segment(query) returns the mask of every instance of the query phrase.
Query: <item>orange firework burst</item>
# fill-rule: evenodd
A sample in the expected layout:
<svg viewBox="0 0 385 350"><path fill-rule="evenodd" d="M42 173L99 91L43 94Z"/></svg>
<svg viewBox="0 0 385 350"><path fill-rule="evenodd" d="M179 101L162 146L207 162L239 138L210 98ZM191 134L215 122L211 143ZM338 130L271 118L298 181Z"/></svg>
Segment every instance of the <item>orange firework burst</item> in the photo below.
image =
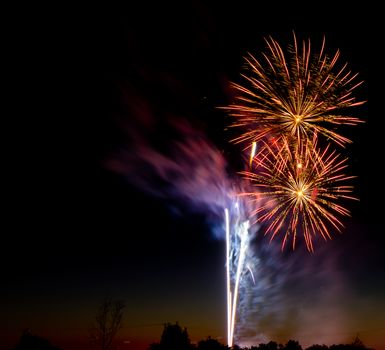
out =
<svg viewBox="0 0 385 350"><path fill-rule="evenodd" d="M245 58L249 69L248 74L242 75L245 80L244 85L232 84L238 93L235 103L224 108L236 119L232 126L245 128L245 132L233 140L237 143L246 142L248 146L253 142L257 142L270 137L285 138L291 142L297 144L318 134L342 146L350 140L329 128L341 124L355 125L360 122L358 118L342 115L340 110L345 108L360 105L364 103L356 101L351 92L363 82L356 82L357 74L353 74L347 68L347 64L338 67L339 51L331 58L324 53L324 39L320 52L312 56L310 40L299 45L294 34L294 45L285 53L277 42L271 37L265 40L267 44L267 52L263 54L263 59L258 60L250 54Z"/></svg>
<svg viewBox="0 0 385 350"><path fill-rule="evenodd" d="M344 181L353 178L343 174L342 171L347 167L346 159L342 159L335 151L329 151L329 146L323 151L317 149L316 137L311 144L304 143L294 151L287 141L280 144L278 153L276 146L264 145L265 152L255 157L253 162L257 172L245 172L241 173L255 186L255 192L241 194L251 197L258 204L252 214L256 216L256 221L267 224L266 233L272 233L271 240L281 232L283 236L282 250L291 237L294 250L298 233L303 234L308 250L313 252L313 238L318 232L325 240L331 237L329 228L333 227L339 231L343 226L338 217L340 215L345 216L349 215L349 211L336 202L342 198L356 199L349 195L352 191L352 186L343 185Z"/></svg>

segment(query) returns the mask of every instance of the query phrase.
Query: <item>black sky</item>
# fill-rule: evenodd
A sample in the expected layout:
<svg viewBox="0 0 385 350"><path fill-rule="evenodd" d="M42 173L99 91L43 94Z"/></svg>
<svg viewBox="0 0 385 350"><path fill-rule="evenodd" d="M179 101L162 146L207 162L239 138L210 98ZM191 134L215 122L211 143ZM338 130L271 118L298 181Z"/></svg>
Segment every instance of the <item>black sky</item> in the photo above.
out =
<svg viewBox="0 0 385 350"><path fill-rule="evenodd" d="M258 54L264 47L263 36L271 35L282 43L291 42L293 29L302 39L310 37L318 49L324 34L328 51L341 50L342 58L366 82L357 92L358 97L370 102L352 111L367 122L347 132L355 142L345 150L350 159L351 173L359 176L354 185L361 202L351 205L353 217L347 224L347 232L328 243L328 249L338 255L350 289L361 300L375 300L379 308L384 307L384 238L382 224L383 178L384 126L382 102L383 72L379 10L368 3L358 5L316 4L306 6L243 2L222 4L188 1L182 5L142 3L121 8L92 8L79 12L75 9L51 10L45 16L19 13L12 28L14 60L9 69L12 112L9 117L12 127L7 147L10 163L5 166L11 178L5 184L8 193L5 200L2 251L2 286L0 295L2 335L17 334L22 327L31 327L49 335L66 326L86 327L99 300L107 294L125 299L131 312L127 324L150 324L176 320L181 314L176 310L185 309L183 321L198 336L224 334L224 312L222 242L213 237L212 224L203 213L190 210L187 204L153 197L106 167L108 160L122 147L131 148L134 142L128 136L134 127L152 140L150 145L167 153L175 132L166 125L168 121L182 118L201 131L223 154L229 163L229 171L239 171L238 149L229 143L229 133L224 130L229 121L224 113L216 108L229 102L228 81L237 81L246 51ZM209 318L204 323L199 320L204 315ZM139 120L138 116L148 116L148 120ZM66 304L73 312L64 311Z"/></svg>

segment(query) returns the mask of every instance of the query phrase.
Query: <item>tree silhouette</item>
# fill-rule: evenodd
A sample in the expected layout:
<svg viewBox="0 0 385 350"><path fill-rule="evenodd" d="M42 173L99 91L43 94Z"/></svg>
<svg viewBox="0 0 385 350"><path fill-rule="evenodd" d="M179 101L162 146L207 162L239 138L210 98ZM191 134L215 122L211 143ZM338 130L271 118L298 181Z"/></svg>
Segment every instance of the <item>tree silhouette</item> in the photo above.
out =
<svg viewBox="0 0 385 350"><path fill-rule="evenodd" d="M149 346L148 350L161 350L162 348L160 344L158 343L153 343Z"/></svg>
<svg viewBox="0 0 385 350"><path fill-rule="evenodd" d="M228 347L221 344L218 340L214 339L213 340L210 336L205 340L203 340L199 341L197 349L200 350L223 350L228 349Z"/></svg>
<svg viewBox="0 0 385 350"><path fill-rule="evenodd" d="M286 344L283 349L288 350L302 350L302 346L300 345L298 341L293 340L289 340Z"/></svg>
<svg viewBox="0 0 385 350"><path fill-rule="evenodd" d="M269 343L265 344L263 343L259 344L259 345L258 349L261 350L278 350L278 344L274 341L270 341Z"/></svg>
<svg viewBox="0 0 385 350"><path fill-rule="evenodd" d="M365 350L365 349L369 350L373 350L374 349L367 348L359 338L358 335L357 335L353 341L353 342L349 344L345 344L331 345L329 348L329 350Z"/></svg>
<svg viewBox="0 0 385 350"><path fill-rule="evenodd" d="M105 298L100 305L97 313L94 320L94 325L90 331L91 335L91 341L96 349L105 350L111 349L114 339L117 333L122 326L123 312L125 306L122 302L117 300L115 301L110 298Z"/></svg>
<svg viewBox="0 0 385 350"><path fill-rule="evenodd" d="M329 348L329 347L325 345L321 345L316 344L312 345L305 350L328 350Z"/></svg>
<svg viewBox="0 0 385 350"><path fill-rule="evenodd" d="M167 323L164 325L164 329L161 338L160 343L155 343L150 345L149 350L191 350L193 347L190 341L186 327L182 331L182 329L177 322L175 324Z"/></svg>
<svg viewBox="0 0 385 350"><path fill-rule="evenodd" d="M358 334L357 334L354 340L351 344L354 348L361 349L365 349L365 346L361 340L359 339Z"/></svg>
<svg viewBox="0 0 385 350"><path fill-rule="evenodd" d="M30 329L26 329L28 330L23 331L19 342L14 349L15 350L59 350L59 348L52 345L51 344L48 340L38 336L32 334Z"/></svg>

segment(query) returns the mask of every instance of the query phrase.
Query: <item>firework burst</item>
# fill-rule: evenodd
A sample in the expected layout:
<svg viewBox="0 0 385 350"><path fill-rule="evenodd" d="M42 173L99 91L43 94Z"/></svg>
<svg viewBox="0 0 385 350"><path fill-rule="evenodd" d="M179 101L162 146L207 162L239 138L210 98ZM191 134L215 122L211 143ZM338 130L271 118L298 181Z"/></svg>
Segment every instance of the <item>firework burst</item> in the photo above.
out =
<svg viewBox="0 0 385 350"><path fill-rule="evenodd" d="M330 128L342 124L355 125L361 121L357 118L340 114L342 109L359 105L365 103L357 101L352 95L352 91L363 82L356 82L357 75L348 70L347 63L339 67L338 62L340 54L338 50L332 58L324 53L325 39L319 53L312 55L310 40L299 45L294 34L294 43L285 54L277 41L270 37L265 39L267 46L267 52L263 54L263 59L258 60L250 54L245 59L247 63L248 74L241 74L245 81L243 85L232 83L237 93L235 103L225 108L235 120L232 126L244 128L246 131L231 141L238 143L246 143L249 148L251 143L274 137L280 139L284 137L298 144L303 140L311 138L316 133L342 146L351 140Z"/></svg>
<svg viewBox="0 0 385 350"><path fill-rule="evenodd" d="M242 193L243 196L250 196L257 204L252 214L256 217L256 221L267 225L266 233L271 233L271 239L284 231L282 247L291 239L294 250L297 236L300 232L304 237L308 251L313 251L313 238L319 233L325 240L331 237L329 228L333 227L340 231L343 225L338 216L349 216L349 211L337 202L342 199L356 199L351 196L352 186L345 185L345 181L353 177L344 175L343 171L347 166L346 159L342 159L336 151L330 151L328 146L322 151L317 148L317 142L315 137L308 145L304 143L293 151L288 142L284 142L279 146L279 150L273 145L264 144L265 153L253 158L255 172L241 172L254 186L255 191Z"/></svg>

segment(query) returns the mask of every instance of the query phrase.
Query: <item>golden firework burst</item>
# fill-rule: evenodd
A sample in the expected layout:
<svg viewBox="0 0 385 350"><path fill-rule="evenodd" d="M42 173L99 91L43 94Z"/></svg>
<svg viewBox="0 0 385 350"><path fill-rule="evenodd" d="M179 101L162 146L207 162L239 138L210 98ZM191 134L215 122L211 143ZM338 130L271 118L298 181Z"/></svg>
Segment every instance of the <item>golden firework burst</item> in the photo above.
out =
<svg viewBox="0 0 385 350"><path fill-rule="evenodd" d="M310 144L302 143L300 147L293 149L287 141L281 143L277 153L277 148L266 143L264 145L265 152L253 158L254 172L246 171L241 173L250 181L253 187L253 191L240 194L250 197L252 201L256 202L252 214L257 222L265 223L266 233L271 233L271 239L280 234L283 235L282 249L291 237L294 250L298 233L302 234L304 238L309 251L313 251L313 238L319 233L325 240L331 237L330 228L334 226L339 232L343 225L338 216L348 216L350 211L337 202L343 199L356 199L351 196L352 186L344 184L353 176L347 176L342 172L347 166L346 159L342 159L336 151L330 151L329 146L323 151L317 148L317 142L315 137Z"/></svg>
<svg viewBox="0 0 385 350"><path fill-rule="evenodd" d="M333 129L340 124L355 125L362 121L358 118L342 114L342 110L351 107L361 105L365 101L357 101L352 94L353 90L363 82L356 81L358 74L354 74L348 69L347 64L339 65L340 52L338 51L330 58L325 52L325 38L319 53L312 54L310 40L299 45L294 34L294 43L285 53L277 41L270 37L266 39L267 50L258 61L251 53L245 58L247 67L247 73L241 76L245 79L243 84L232 83L236 93L235 102L229 106L225 108L234 119L232 127L241 127L245 130L241 135L231 140L236 143L246 143L246 147L250 147L251 143L272 138L280 138L284 137L291 142L298 144L303 140L312 138L314 134L322 135L326 138L342 146L351 141Z"/></svg>

